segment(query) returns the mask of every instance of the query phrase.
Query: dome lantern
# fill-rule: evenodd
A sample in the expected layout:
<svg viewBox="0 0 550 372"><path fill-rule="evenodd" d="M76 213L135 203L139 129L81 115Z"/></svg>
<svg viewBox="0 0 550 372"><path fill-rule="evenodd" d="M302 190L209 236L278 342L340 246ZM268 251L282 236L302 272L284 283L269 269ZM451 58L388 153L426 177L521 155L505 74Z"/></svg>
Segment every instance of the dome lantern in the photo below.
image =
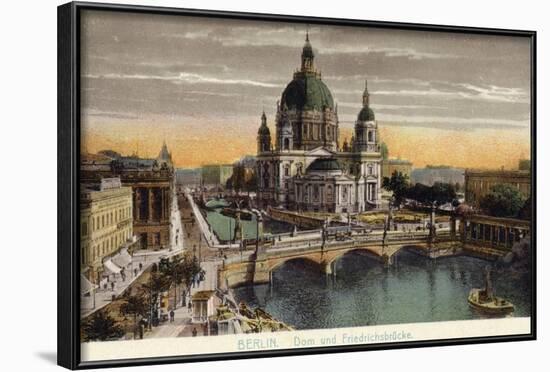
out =
<svg viewBox="0 0 550 372"><path fill-rule="evenodd" d="M309 33L310 32L306 31L306 38L302 53L301 59L302 59L301 67L301 71L304 72L314 72L314 54L313 49L309 40Z"/></svg>

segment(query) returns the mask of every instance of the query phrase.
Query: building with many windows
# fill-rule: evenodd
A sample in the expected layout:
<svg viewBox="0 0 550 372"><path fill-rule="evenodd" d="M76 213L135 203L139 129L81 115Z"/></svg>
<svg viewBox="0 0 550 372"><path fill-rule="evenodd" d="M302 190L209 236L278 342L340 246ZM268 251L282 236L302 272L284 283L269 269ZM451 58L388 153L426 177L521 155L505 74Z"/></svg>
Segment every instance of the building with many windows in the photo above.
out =
<svg viewBox="0 0 550 372"><path fill-rule="evenodd" d="M531 172L528 170L477 170L467 169L465 172L465 199L467 203L473 206L479 206L481 200L495 185L506 184L516 187L527 199L531 194Z"/></svg>
<svg viewBox="0 0 550 372"><path fill-rule="evenodd" d="M174 170L171 157L164 142L158 158L141 158L136 155L128 156L123 156L112 151L102 151L99 155L93 154L82 154L81 159L81 183L86 184L99 183L103 178L119 177L123 186L129 186L132 190L133 212L133 232L139 239L139 243L142 249L151 249L155 250L169 247L171 232L170 220L174 181Z"/></svg>
<svg viewBox="0 0 550 372"><path fill-rule="evenodd" d="M87 185L82 185L80 198L81 218L81 272L92 283L98 284L104 271L104 261L132 241L133 237L133 229L132 218L133 212L131 187L123 187L119 178L102 179L101 184Z"/></svg>
<svg viewBox="0 0 550 372"><path fill-rule="evenodd" d="M331 93L314 64L314 52L307 35L302 52L300 69L295 72L292 80L285 89L276 108L274 146L265 113L262 114L260 127L257 136L257 155L256 170L258 181L258 205L263 208L270 206L282 207L287 209L336 212L359 212L378 207L380 203L381 173L381 152L379 141L378 125L373 111L370 107L370 96L366 83L364 88L362 107L358 114L351 143L345 142L343 148L339 148L339 131L338 110Z"/></svg>
<svg viewBox="0 0 550 372"><path fill-rule="evenodd" d="M411 179L412 169L413 165L411 161L405 159L395 158L389 158L382 161L382 178L390 178L395 172L400 173L406 176L409 180Z"/></svg>

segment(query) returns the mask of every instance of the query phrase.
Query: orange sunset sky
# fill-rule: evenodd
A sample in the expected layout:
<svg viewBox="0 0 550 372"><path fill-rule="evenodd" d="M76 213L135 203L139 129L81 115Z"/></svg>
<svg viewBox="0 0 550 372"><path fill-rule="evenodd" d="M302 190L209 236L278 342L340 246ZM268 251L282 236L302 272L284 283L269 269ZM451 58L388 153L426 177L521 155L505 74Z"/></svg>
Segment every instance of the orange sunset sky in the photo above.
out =
<svg viewBox="0 0 550 372"><path fill-rule="evenodd" d="M224 164L231 163L248 154L256 154L256 129L258 120L245 127L224 123L212 127L220 129L205 131L200 123L176 122L166 126L165 130L159 129L159 125L136 124L131 122L123 123L98 131L91 130L83 133L82 144L84 151L93 153L106 149L112 149L123 154L137 153L141 156L156 157L165 139L177 167L198 167L205 164ZM516 168L519 159L530 157L529 131L522 133L492 129L486 129L469 132L463 131L410 127L384 126L384 122L379 122L380 132L383 141L388 145L391 157L399 157L412 161L414 167L442 164L468 168ZM352 128L342 128L341 133L341 140L351 137ZM270 122L270 128L273 134L274 126Z"/></svg>

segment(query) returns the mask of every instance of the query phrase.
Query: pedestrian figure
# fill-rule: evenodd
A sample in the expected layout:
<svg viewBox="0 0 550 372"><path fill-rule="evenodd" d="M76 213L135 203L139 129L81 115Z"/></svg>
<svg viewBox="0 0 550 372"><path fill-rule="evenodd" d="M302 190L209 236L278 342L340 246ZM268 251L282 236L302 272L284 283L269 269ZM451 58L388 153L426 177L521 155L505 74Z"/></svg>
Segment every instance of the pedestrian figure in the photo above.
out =
<svg viewBox="0 0 550 372"><path fill-rule="evenodd" d="M111 290L114 291L115 283L113 282L111 282Z"/></svg>
<svg viewBox="0 0 550 372"><path fill-rule="evenodd" d="M189 300L188 303L188 312L191 312L192 306L191 300Z"/></svg>
<svg viewBox="0 0 550 372"><path fill-rule="evenodd" d="M170 313L170 322L174 322L174 314L175 316L174 310L171 310Z"/></svg>
<svg viewBox="0 0 550 372"><path fill-rule="evenodd" d="M139 270L141 271L143 266L142 263L139 263Z"/></svg>
<svg viewBox="0 0 550 372"><path fill-rule="evenodd" d="M134 270L134 276L137 277L137 274L138 270L136 267Z"/></svg>
<svg viewBox="0 0 550 372"><path fill-rule="evenodd" d="M196 327L194 327L192 331L192 336L195 337L196 337L197 333Z"/></svg>

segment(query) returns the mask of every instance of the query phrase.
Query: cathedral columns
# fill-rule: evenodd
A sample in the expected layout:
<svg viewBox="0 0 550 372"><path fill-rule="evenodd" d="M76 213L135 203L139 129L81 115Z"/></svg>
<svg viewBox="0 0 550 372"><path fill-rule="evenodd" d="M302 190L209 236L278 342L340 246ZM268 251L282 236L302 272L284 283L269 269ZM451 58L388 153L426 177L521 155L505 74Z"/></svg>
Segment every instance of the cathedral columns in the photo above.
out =
<svg viewBox="0 0 550 372"><path fill-rule="evenodd" d="M134 197L133 206L133 217L134 221L136 221L140 219L140 199L139 192L140 192L139 188L134 188L133 193L133 199Z"/></svg>
<svg viewBox="0 0 550 372"><path fill-rule="evenodd" d="M148 219L149 221L153 221L153 203L154 197L153 188L148 188Z"/></svg>

